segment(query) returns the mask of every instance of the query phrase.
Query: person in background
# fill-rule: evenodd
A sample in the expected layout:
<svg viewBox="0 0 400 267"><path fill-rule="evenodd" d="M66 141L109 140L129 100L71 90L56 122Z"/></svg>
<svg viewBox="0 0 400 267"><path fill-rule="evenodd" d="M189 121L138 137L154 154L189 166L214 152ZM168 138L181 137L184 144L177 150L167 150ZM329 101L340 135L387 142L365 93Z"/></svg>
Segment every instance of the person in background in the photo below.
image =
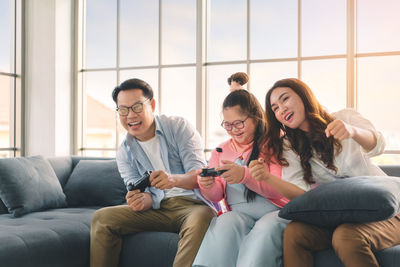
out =
<svg viewBox="0 0 400 267"><path fill-rule="evenodd" d="M283 196L292 199L321 184L341 179L358 176L387 176L370 158L384 152L385 142L382 134L375 129L371 122L353 109L344 109L332 114L324 110L309 87L303 82L297 79L284 79L276 82L266 95L266 110L268 125L268 137L267 150L276 156L277 161L283 165L281 180L258 162L254 161L250 163L250 172L255 179L275 186ZM344 224L340 225L334 230L300 222L291 222L287 226L284 233L284 267L290 267L313 266L313 251L323 250L332 247L337 255L346 267L379 267L373 252L382 250L400 243L400 215L379 222Z"/></svg>
<svg viewBox="0 0 400 267"><path fill-rule="evenodd" d="M246 73L242 72L238 72L233 74L227 79L227 81L230 87L230 91L232 92L232 91L244 89L243 85L244 86L249 80L249 76Z"/></svg>
<svg viewBox="0 0 400 267"><path fill-rule="evenodd" d="M254 95L245 90L237 90L230 93L223 102L223 121L221 125L231 137L212 152L209 163L209 167L215 167L217 171L225 171L218 177L197 177L201 192L206 199L214 202L218 202L225 198L225 202L229 205L231 211L224 213L218 217L213 219L205 236L195 260L193 266L223 267L242 266L282 266L282 235L286 224L285 220L278 218L277 213L287 202L273 187L263 182L256 181L250 174L247 166L251 160L265 157L262 152L266 137L266 124L264 111ZM281 165L266 163L262 165L276 176L281 176Z"/></svg>
<svg viewBox="0 0 400 267"><path fill-rule="evenodd" d="M206 163L200 136L196 130L183 118L154 115L155 107L155 101L153 97L153 91L149 84L139 79L129 79L113 90L112 97L116 104L121 124L127 130L127 134L118 150L116 158L119 171L126 185L132 183L136 185L146 171L152 171L150 178L151 186L146 188L144 192L137 190L129 191L126 196L127 205L108 207L97 210L92 218L91 231L91 267L117 267L121 249L123 236L140 232L149 231L170 232L179 233L180 239L176 256L174 262L174 267L191 266L211 219L216 215L214 210L204 203L213 204L206 201L198 191L197 176ZM136 259L132 259L133 266Z"/></svg>

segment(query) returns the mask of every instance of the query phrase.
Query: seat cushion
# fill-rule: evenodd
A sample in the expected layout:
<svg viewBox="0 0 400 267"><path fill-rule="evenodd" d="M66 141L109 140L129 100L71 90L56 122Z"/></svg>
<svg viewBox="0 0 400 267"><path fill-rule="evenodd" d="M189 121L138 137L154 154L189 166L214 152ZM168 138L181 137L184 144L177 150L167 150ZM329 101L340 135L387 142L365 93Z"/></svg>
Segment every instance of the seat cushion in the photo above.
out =
<svg viewBox="0 0 400 267"><path fill-rule="evenodd" d="M335 227L340 224L345 223L352 223L369 222L383 220L392 217L400 212L400 178L396 177L382 176L383 177L371 176L369 177L357 177L338 180L327 184L323 184L293 199L279 212L279 216L286 219L300 221L326 227Z"/></svg>
<svg viewBox="0 0 400 267"><path fill-rule="evenodd" d="M40 212L33 212L19 218L15 218L10 214L6 214L0 215L0 265L5 266L58 267L85 267L89 266L90 244L90 224L92 215L97 208L75 208L48 210Z"/></svg>
<svg viewBox="0 0 400 267"><path fill-rule="evenodd" d="M66 199L59 181L53 169L47 160L40 156L33 157L19 158L8 158L0 160L0 198L4 203L10 213L17 217L30 212L53 208L66 207Z"/></svg>

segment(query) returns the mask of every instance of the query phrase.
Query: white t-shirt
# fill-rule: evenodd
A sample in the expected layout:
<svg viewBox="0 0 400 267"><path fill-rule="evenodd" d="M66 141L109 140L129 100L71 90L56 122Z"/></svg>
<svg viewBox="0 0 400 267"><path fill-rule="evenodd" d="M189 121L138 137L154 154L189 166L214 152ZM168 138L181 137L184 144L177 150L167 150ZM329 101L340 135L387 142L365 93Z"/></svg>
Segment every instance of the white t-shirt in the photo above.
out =
<svg viewBox="0 0 400 267"><path fill-rule="evenodd" d="M138 140L138 142L142 148L149 159L153 166L154 170L161 170L166 171L166 168L162 160L161 155L159 143L159 141L156 135L154 137L148 140L143 142ZM168 198L178 196L184 196L189 197L194 199L198 199L192 190L188 190L176 187L172 187L174 188L164 190L165 196L165 198Z"/></svg>
<svg viewBox="0 0 400 267"><path fill-rule="evenodd" d="M307 191L315 187L319 184L327 183L338 179L359 176L387 176L370 158L377 155L382 154L385 147L385 141L383 135L375 129L371 122L361 116L361 114L352 109L344 109L332 114L334 117L359 128L370 130L375 134L377 140L377 144L371 151L367 152L353 139L347 139L342 141L342 150L339 154L335 155L334 164L337 168L337 172L327 168L323 162L315 157L311 157L310 162L313 180L317 183L310 185L303 180L303 170L300 163L300 158L298 154L289 148L287 139L285 140L283 156L288 162L290 166L282 168L282 179L292 183Z"/></svg>

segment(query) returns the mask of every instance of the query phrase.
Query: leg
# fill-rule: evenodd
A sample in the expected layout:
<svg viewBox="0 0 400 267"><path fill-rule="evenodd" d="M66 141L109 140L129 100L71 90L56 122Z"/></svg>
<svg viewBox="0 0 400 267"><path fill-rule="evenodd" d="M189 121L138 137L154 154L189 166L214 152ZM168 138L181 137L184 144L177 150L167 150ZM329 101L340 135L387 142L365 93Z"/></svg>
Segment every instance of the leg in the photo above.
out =
<svg viewBox="0 0 400 267"><path fill-rule="evenodd" d="M242 240L248 233L254 224L254 220L244 214L233 211L229 211L231 212L225 213L218 217L213 219L201 245L195 260L193 266L222 267L231 267L236 265L239 249Z"/></svg>
<svg viewBox="0 0 400 267"><path fill-rule="evenodd" d="M215 217L216 213L209 207L198 201L186 198L176 197L176 204L184 207L176 213L176 218L174 218L174 224L180 236L177 253L173 265L174 267L191 266L194 260L211 220Z"/></svg>
<svg viewBox="0 0 400 267"><path fill-rule="evenodd" d="M116 267L118 264L122 241L122 236L125 235L145 231L151 231L155 230L160 231L171 231L168 227L170 220L161 210L152 210L152 209L142 212L135 212L127 205L120 206L108 207L97 210L93 216L91 226L91 245L90 250L91 254L90 265L93 267Z"/></svg>
<svg viewBox="0 0 400 267"><path fill-rule="evenodd" d="M332 242L334 250L345 266L350 267L380 267L375 257L374 252L382 250L400 243L400 218L396 216L387 220L375 222L359 224L344 224L337 227L333 233Z"/></svg>
<svg viewBox="0 0 400 267"><path fill-rule="evenodd" d="M257 221L252 229L244 239L241 245L237 262L237 267L252 266L265 266L269 267L282 266L282 254L283 232L286 226L289 221L282 219L277 216L279 211L275 211L266 214Z"/></svg>
<svg viewBox="0 0 400 267"><path fill-rule="evenodd" d="M312 252L325 249L331 247L331 242L332 232L331 230L300 222L291 222L286 227L284 234L283 248L284 262L284 267L310 267L314 265Z"/></svg>

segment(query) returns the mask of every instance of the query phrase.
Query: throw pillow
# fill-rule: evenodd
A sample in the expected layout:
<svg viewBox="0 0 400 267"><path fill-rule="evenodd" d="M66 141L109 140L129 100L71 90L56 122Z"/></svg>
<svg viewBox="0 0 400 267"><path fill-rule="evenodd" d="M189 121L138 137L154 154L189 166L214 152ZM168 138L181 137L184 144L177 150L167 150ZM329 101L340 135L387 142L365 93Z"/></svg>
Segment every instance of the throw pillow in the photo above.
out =
<svg viewBox="0 0 400 267"><path fill-rule="evenodd" d="M70 206L111 206L126 203L125 197L127 190L121 177L118 170L117 165L115 160L80 160L74 169L64 189L69 207Z"/></svg>
<svg viewBox="0 0 400 267"><path fill-rule="evenodd" d="M0 197L10 213L17 217L30 212L53 208L66 207L66 202L65 197L58 179L54 171L48 161L41 156L35 156L33 157L0 159Z"/></svg>
<svg viewBox="0 0 400 267"><path fill-rule="evenodd" d="M335 227L340 224L345 223L357 223L377 221L390 218L400 212L400 178L385 176L381 177L373 176L367 177L356 177L343 179L321 185L293 199L279 212L279 216L286 219L300 221L325 227Z"/></svg>

